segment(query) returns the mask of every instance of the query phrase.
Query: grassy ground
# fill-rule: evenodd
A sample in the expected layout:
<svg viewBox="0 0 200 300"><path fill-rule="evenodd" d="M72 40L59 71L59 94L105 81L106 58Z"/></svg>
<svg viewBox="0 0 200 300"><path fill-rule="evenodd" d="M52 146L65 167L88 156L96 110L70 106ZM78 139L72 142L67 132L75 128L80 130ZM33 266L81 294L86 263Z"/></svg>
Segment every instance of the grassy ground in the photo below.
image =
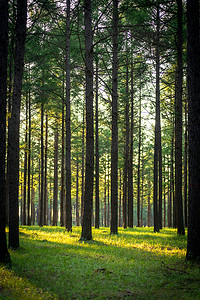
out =
<svg viewBox="0 0 200 300"><path fill-rule="evenodd" d="M152 228L119 229L119 234L110 236L109 228L93 229L93 242L79 242L81 228L73 227L73 233L68 233L61 227L32 227L21 226L20 231L20 248L15 251L10 251L12 262L12 268L0 267L0 299L200 299L200 269L198 265L191 264L185 260L186 248L186 237L177 237L176 231L172 229L164 229L159 233L154 234Z"/></svg>

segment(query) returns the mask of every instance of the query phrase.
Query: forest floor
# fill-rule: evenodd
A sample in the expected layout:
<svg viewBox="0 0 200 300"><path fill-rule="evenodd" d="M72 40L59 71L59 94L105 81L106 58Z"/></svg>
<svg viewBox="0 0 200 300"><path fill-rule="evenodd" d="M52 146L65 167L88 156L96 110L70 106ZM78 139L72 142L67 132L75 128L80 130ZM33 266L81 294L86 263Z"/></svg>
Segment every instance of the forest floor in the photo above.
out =
<svg viewBox="0 0 200 300"><path fill-rule="evenodd" d="M10 251L12 262L12 266L8 268L0 266L0 299L172 299L200 299L200 266L185 260L187 239L183 236L178 236L175 229L163 229L158 233L154 233L152 228L141 228L125 229L119 228L118 236L110 235L109 228L93 229L93 240L88 242L80 242L81 227L73 227L73 233L66 232L64 228L56 227L20 226L20 248L15 251Z"/></svg>

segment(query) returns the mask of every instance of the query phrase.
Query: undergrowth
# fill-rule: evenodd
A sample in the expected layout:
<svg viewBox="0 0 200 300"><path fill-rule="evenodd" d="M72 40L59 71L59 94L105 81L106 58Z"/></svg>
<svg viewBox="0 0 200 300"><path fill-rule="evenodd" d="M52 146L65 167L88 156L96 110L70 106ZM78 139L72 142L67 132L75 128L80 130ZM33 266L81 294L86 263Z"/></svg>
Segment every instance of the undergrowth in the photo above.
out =
<svg viewBox="0 0 200 300"><path fill-rule="evenodd" d="M69 233L60 227L54 227L20 226L20 248L14 251L10 249L12 264L11 268L0 266L0 299L200 299L200 271L199 266L186 261L186 236L178 236L175 229L163 229L158 233L154 233L152 228L119 229L118 235L110 235L109 228L93 229L93 241L80 241L81 227L73 227L73 232Z"/></svg>

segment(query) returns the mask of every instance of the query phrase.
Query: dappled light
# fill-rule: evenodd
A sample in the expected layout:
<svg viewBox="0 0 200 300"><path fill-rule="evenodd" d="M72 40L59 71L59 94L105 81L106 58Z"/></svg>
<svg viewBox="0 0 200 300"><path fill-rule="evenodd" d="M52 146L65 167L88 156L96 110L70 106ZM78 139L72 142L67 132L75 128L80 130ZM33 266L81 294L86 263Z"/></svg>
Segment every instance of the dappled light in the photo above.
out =
<svg viewBox="0 0 200 300"><path fill-rule="evenodd" d="M67 232L64 228L58 227L20 226L20 248L15 251L10 251L13 263L12 270L1 268L0 271L4 279L0 281L3 291L13 293L14 297L19 293L25 296L24 288L31 299L35 299L35 295L39 295L43 299L69 299L73 298L82 299L102 299L122 297L133 295L143 299L149 299L149 294L153 300L155 295L162 295L166 300L175 295L198 295L197 283L200 279L198 268L189 266L185 261L186 237L178 237L175 229L163 229L160 233L154 234L152 228L136 228L124 230L120 227L118 235L110 235L109 228L93 229L93 241L80 241L80 227L73 227L73 233ZM191 278L197 278L195 283L193 279L186 288L181 284L186 279L188 283Z"/></svg>

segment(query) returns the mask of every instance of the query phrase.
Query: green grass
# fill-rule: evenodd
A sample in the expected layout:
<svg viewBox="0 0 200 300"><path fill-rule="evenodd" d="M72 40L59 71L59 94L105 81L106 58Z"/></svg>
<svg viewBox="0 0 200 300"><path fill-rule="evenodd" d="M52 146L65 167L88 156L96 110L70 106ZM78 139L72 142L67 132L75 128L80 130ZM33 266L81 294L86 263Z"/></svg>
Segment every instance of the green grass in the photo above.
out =
<svg viewBox="0 0 200 300"><path fill-rule="evenodd" d="M154 233L152 228L119 229L119 235L110 235L109 228L93 229L93 240L88 242L80 242L81 227L73 227L73 232L69 233L60 227L54 227L20 226L20 248L15 251L10 251L12 262L12 268L0 267L0 299L200 299L200 270L198 265L192 264L185 260L186 250L186 237L177 236L175 229L164 229L159 233Z"/></svg>

